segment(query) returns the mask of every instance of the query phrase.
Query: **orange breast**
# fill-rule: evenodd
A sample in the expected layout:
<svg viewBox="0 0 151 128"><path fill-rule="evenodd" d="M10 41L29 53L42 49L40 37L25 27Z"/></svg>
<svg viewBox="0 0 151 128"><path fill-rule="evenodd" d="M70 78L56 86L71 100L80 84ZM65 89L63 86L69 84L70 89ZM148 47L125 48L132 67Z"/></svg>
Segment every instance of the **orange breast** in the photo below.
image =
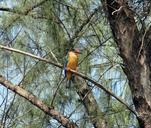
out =
<svg viewBox="0 0 151 128"><path fill-rule="evenodd" d="M78 65L78 56L73 52L69 52L68 61L66 68L73 69L71 70L76 70ZM68 80L71 78L71 72L69 71L67 71L67 76L66 76Z"/></svg>

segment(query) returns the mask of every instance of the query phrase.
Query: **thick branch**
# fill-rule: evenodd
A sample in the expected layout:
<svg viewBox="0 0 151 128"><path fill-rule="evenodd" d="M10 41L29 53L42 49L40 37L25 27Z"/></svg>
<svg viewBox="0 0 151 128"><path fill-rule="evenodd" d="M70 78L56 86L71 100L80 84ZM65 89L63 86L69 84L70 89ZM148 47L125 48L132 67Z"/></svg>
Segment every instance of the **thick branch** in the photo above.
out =
<svg viewBox="0 0 151 128"><path fill-rule="evenodd" d="M74 83L78 94L86 109L87 113L89 117L89 119L92 123L94 127L95 128L107 128L108 125L105 119L104 113L101 110L97 103L96 98L95 100L94 96L92 92L92 89L88 86L86 81L81 78L77 77L75 77L75 81Z"/></svg>
<svg viewBox="0 0 151 128"><path fill-rule="evenodd" d="M55 119L63 125L64 127L69 128L77 128L77 125L75 124L65 117L58 112L54 110L55 109L49 107L46 105L36 97L30 93L18 86L13 85L10 81L7 81L4 77L0 75L0 84L2 84L2 85L16 93L22 97L26 99L34 105L36 106L44 112L46 113Z"/></svg>
<svg viewBox="0 0 151 128"><path fill-rule="evenodd" d="M83 78L84 79L89 81L95 85L96 86L100 88L107 93L116 99L121 103L126 106L127 110L128 109L137 116L136 112L129 107L122 99L118 97L111 91L105 88L105 87L94 80L83 74L75 71L74 70L70 70L72 73ZM37 56L30 53L29 53L19 50L12 48L11 48L4 46L0 45L0 49L2 49L14 52L19 53L23 55L25 55L31 57L35 59L39 59L37 60L42 61L53 65L60 68L63 68L63 66L59 64L57 64L47 59L40 57Z"/></svg>

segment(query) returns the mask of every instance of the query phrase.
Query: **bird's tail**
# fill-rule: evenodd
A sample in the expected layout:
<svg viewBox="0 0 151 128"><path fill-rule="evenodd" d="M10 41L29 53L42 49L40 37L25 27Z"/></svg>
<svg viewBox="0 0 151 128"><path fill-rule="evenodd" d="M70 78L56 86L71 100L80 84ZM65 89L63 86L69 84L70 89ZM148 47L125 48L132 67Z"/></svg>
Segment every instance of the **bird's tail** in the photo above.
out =
<svg viewBox="0 0 151 128"><path fill-rule="evenodd" d="M70 80L66 80L66 88L70 88L71 86L72 81Z"/></svg>
<svg viewBox="0 0 151 128"><path fill-rule="evenodd" d="M66 87L68 88L72 87L71 86L74 82L74 75L71 73L70 79L67 78Z"/></svg>

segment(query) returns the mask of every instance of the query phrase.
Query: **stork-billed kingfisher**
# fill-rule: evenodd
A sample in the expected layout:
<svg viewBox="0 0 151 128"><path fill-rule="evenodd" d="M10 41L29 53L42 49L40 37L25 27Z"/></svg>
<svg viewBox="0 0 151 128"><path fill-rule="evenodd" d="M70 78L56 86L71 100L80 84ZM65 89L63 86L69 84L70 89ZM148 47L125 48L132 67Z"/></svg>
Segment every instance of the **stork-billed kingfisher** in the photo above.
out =
<svg viewBox="0 0 151 128"><path fill-rule="evenodd" d="M75 48L75 49L69 51L68 54L68 58L66 64L66 65L65 69L66 67L65 72L65 76L67 80L68 82L69 80L69 85L70 85L72 77L72 73L69 71L68 70L68 69L77 70L78 64L78 56L80 53L79 49Z"/></svg>

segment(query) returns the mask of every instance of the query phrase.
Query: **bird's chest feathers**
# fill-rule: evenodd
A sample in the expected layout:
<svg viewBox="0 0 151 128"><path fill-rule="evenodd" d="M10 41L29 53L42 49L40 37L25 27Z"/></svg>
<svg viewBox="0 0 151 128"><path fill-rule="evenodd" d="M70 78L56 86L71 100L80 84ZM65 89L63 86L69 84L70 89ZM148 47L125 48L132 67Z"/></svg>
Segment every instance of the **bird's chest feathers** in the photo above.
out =
<svg viewBox="0 0 151 128"><path fill-rule="evenodd" d="M75 70L78 64L78 56L73 53L69 53L69 55L67 67Z"/></svg>

